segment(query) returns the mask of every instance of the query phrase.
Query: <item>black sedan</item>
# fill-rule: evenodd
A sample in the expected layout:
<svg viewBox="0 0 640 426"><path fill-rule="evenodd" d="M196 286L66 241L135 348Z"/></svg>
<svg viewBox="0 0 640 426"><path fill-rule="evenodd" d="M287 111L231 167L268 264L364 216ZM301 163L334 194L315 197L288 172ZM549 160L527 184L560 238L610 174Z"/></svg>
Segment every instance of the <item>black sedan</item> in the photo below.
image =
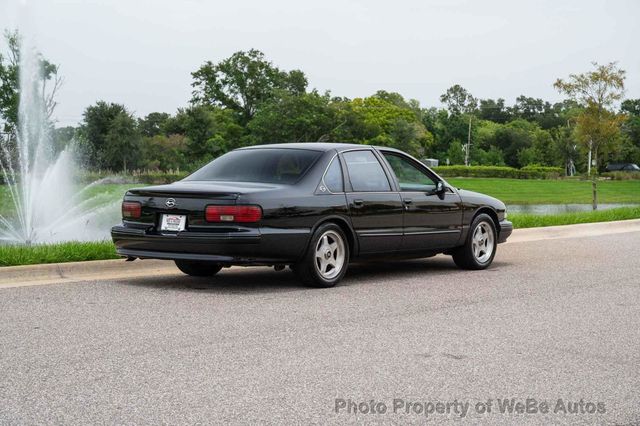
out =
<svg viewBox="0 0 640 426"><path fill-rule="evenodd" d="M344 275L350 261L429 257L439 253L451 254L458 267L469 269L485 269L492 263L498 243L504 242L512 232L512 224L506 220L505 204L495 198L455 188L419 161L396 149L363 145L320 143L298 143L255 146L238 149L221 156L181 181L171 184L128 190L122 204L123 223L112 228L112 236L119 254L130 259L172 259L183 273L195 276L210 276L231 265L266 265L281 269L289 265L305 284L320 287L333 287Z"/></svg>

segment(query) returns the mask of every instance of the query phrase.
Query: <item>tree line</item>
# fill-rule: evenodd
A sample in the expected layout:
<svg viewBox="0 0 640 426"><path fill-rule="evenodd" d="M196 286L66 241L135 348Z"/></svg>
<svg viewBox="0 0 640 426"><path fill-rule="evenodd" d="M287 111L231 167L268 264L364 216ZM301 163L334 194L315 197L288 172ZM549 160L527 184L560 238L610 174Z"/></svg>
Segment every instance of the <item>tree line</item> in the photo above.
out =
<svg viewBox="0 0 640 426"><path fill-rule="evenodd" d="M230 150L243 146L267 143L310 141L330 141L388 146L401 149L419 158L436 158L443 164L487 165L521 167L529 165L556 166L584 173L588 169L587 153L591 151L596 171L608 162L640 162L640 99L623 99L625 73L614 63L603 65L593 64L593 70L549 83L566 96L565 101L554 103L522 95L510 106L502 99L478 99L460 85L451 86L439 99L445 107L422 107L415 99L407 99L398 93L381 90L367 97L350 99L309 88L306 74L300 70L283 70L268 60L261 51L253 50L237 52L220 62L208 61L192 73L192 100L174 114L155 112L137 118L125 105L100 101L86 108L80 126L50 129L58 150L73 142L79 147L89 168L122 171L135 169L164 170L191 170ZM18 94L16 58L0 54L0 114L6 139L14 136ZM44 78L57 78L57 68Z"/></svg>

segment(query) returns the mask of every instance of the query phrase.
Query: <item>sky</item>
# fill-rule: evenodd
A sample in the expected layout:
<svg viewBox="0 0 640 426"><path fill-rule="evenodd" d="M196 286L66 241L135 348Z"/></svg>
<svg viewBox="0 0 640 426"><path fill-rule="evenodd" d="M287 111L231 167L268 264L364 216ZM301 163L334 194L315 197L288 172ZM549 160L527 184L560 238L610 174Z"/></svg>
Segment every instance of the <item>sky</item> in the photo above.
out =
<svg viewBox="0 0 640 426"><path fill-rule="evenodd" d="M556 78L590 70L592 60L603 64L614 60L627 71L626 98L640 98L640 1L636 0L531 0L383 0L315 0L225 1L209 0L0 0L0 29L16 28L33 39L46 58L59 65L65 82L59 92L55 116L58 127L80 123L84 109L99 100L122 103L138 117L156 111L175 113L178 108L186 106L191 96L191 73L207 60L218 61L239 50L260 49L279 69L300 69L306 73L310 87L351 98L368 96L381 89L398 92L427 106L440 106L439 97L451 85L460 84L478 98L504 98L509 105L521 94L555 102L563 98L551 87Z"/></svg>

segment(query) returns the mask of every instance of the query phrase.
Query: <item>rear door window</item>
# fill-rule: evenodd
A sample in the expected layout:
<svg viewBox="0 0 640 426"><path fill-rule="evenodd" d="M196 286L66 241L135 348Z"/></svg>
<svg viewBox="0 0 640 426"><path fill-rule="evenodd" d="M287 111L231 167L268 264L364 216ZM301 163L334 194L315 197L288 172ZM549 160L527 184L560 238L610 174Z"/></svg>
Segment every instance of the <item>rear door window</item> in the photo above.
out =
<svg viewBox="0 0 640 426"><path fill-rule="evenodd" d="M391 191L391 186L382 166L372 151L366 150L360 151L350 151L343 154L346 164L352 189L356 192L380 192Z"/></svg>

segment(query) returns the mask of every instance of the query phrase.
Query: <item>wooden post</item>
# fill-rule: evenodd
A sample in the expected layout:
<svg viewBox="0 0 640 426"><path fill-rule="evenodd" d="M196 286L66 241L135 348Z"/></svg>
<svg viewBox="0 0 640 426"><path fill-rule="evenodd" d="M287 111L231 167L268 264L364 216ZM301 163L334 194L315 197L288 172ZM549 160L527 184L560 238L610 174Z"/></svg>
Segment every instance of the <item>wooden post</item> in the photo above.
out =
<svg viewBox="0 0 640 426"><path fill-rule="evenodd" d="M472 115L469 115L468 136L468 140L466 145L465 154L465 166L469 166L469 158L471 139L471 129Z"/></svg>

